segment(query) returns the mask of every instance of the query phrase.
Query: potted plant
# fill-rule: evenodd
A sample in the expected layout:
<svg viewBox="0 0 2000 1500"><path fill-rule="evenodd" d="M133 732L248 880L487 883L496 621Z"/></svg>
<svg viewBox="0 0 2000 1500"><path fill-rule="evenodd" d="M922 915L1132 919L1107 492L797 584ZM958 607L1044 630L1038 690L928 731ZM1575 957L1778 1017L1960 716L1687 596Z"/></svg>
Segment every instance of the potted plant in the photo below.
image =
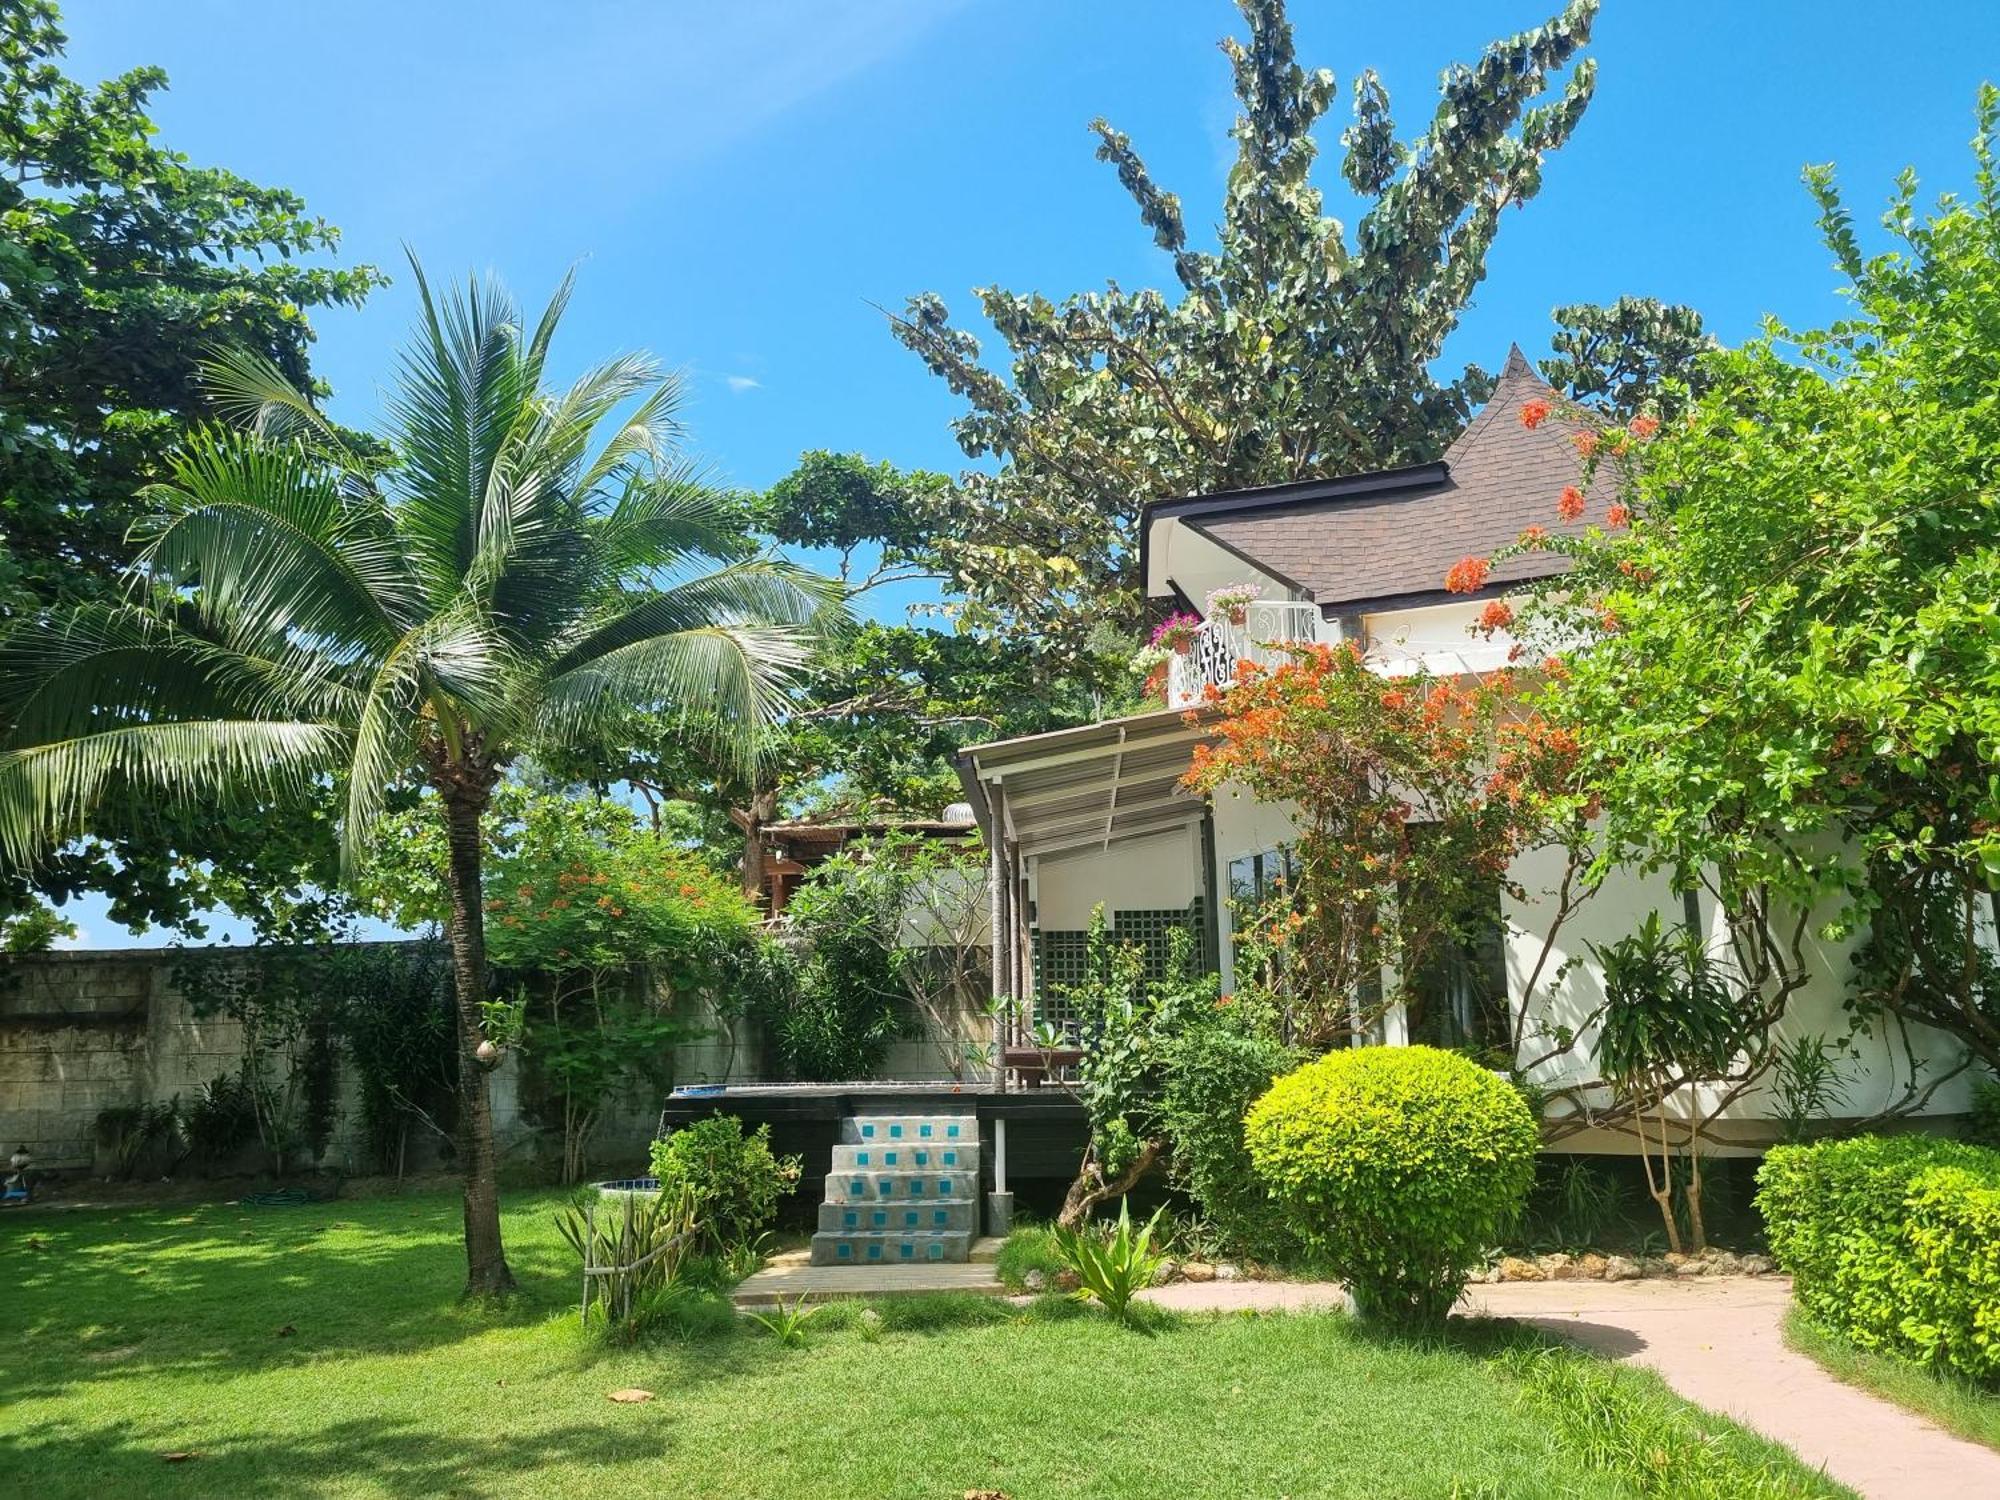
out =
<svg viewBox="0 0 2000 1500"><path fill-rule="evenodd" d="M1226 620L1231 625L1240 627L1246 623L1248 607L1261 595L1260 586L1250 583L1233 583L1213 590L1206 597L1207 617L1212 620Z"/></svg>
<svg viewBox="0 0 2000 1500"><path fill-rule="evenodd" d="M1196 616L1182 611L1169 616L1156 627L1150 639L1151 645L1179 655L1185 655L1191 652L1197 638L1201 622Z"/></svg>

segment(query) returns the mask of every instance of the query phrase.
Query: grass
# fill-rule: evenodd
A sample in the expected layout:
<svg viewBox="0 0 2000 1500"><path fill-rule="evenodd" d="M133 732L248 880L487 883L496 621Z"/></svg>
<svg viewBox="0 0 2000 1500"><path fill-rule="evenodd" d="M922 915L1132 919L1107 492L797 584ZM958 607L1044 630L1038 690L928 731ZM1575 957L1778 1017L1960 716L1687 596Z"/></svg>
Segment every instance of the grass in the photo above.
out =
<svg viewBox="0 0 2000 1500"><path fill-rule="evenodd" d="M1147 1338L1057 1298L1018 1308L981 1299L887 1300L871 1310L831 1308L807 1321L796 1348L744 1321L628 1349L596 1344L577 1329L573 1267L550 1222L558 1194L509 1194L504 1223L521 1294L503 1306L460 1303L459 1211L450 1195L424 1193L257 1212L223 1205L14 1215L0 1222L0 1409L0 1494L105 1500L129 1496L497 1497L954 1497L984 1487L1015 1497L1468 1496L1544 1497L1646 1495L1557 1443L1554 1424L1528 1406L1500 1356L1532 1339L1481 1326L1429 1346L1382 1339L1338 1316L1164 1318ZM608 1393L637 1386L654 1400L613 1404Z"/></svg>
<svg viewBox="0 0 2000 1500"><path fill-rule="evenodd" d="M1028 1290L1028 1277L1031 1272L1041 1272L1045 1286L1052 1287L1066 1263L1057 1247L1052 1226L1017 1223L1000 1247L996 1263L996 1274L1009 1290L1017 1293Z"/></svg>
<svg viewBox="0 0 2000 1500"><path fill-rule="evenodd" d="M1795 1308L1788 1314L1783 1333L1789 1345L1821 1365L1834 1378L1887 1399L1962 1437L2000 1449L2000 1393L1986 1390L1950 1373L1938 1373L1890 1356L1863 1349L1837 1333L1822 1328Z"/></svg>
<svg viewBox="0 0 2000 1500"><path fill-rule="evenodd" d="M1652 1372L1617 1368L1567 1347L1511 1350L1505 1364L1521 1385L1526 1406L1544 1419L1563 1450L1624 1483L1636 1494L1667 1500L1807 1500L1823 1496L1853 1496L1853 1491L1803 1467L1789 1450L1680 1399Z"/></svg>

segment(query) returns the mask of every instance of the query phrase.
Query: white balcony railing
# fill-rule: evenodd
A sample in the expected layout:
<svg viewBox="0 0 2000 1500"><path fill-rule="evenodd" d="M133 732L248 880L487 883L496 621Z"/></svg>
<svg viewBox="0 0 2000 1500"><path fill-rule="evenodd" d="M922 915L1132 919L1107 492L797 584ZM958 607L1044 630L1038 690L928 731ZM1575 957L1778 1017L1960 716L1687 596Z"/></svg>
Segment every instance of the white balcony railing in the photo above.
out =
<svg viewBox="0 0 2000 1500"><path fill-rule="evenodd" d="M1323 622L1317 605L1308 602L1252 601L1241 626L1222 620L1209 620L1200 625L1194 645L1188 652L1173 655L1168 665L1167 700L1170 708L1185 708L1200 703L1206 686L1228 687L1239 661L1247 659L1264 666L1276 665L1287 659L1286 647L1319 640Z"/></svg>

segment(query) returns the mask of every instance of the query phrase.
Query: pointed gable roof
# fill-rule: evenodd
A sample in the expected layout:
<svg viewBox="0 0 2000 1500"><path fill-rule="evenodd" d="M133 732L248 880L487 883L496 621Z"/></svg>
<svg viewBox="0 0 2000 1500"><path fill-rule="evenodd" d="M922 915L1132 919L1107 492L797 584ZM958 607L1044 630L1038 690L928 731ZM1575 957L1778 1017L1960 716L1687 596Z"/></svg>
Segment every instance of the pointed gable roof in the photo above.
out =
<svg viewBox="0 0 2000 1500"><path fill-rule="evenodd" d="M1573 440L1587 425L1536 372L1515 344L1487 402L1443 455L1445 474L1441 483L1338 496L1289 498L1265 508L1234 508L1213 515L1185 514L1181 522L1299 586L1317 603L1346 612L1406 607L1443 596L1443 576L1461 557L1490 555L1536 523L1555 533L1581 534L1590 520L1562 524L1555 511L1562 488L1580 481L1581 461ZM1553 554L1529 554L1495 565L1490 584L1500 586L1561 572L1567 562ZM1601 520L1615 476L1604 469L1592 487L1591 514ZM1520 422L1520 408L1531 399L1550 403L1551 415L1532 430Z"/></svg>

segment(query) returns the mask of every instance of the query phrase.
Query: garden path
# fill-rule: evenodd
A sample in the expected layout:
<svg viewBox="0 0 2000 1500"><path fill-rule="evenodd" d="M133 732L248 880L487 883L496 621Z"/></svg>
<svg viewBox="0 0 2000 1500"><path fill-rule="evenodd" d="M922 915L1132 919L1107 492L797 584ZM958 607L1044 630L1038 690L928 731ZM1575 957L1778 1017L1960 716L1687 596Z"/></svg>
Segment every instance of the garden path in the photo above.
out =
<svg viewBox="0 0 2000 1500"><path fill-rule="evenodd" d="M1651 1367L1685 1399L1731 1417L1790 1448L1805 1460L1873 1500L1984 1500L2000 1495L2000 1452L1949 1434L1918 1415L1838 1381L1783 1342L1782 1322L1791 1300L1787 1278L1703 1277L1622 1282L1576 1281L1476 1285L1466 1293L1469 1310L1528 1321L1600 1353ZM1191 1311L1303 1307L1345 1301L1339 1288L1324 1283L1240 1282L1173 1285L1144 1294L1163 1305Z"/></svg>

